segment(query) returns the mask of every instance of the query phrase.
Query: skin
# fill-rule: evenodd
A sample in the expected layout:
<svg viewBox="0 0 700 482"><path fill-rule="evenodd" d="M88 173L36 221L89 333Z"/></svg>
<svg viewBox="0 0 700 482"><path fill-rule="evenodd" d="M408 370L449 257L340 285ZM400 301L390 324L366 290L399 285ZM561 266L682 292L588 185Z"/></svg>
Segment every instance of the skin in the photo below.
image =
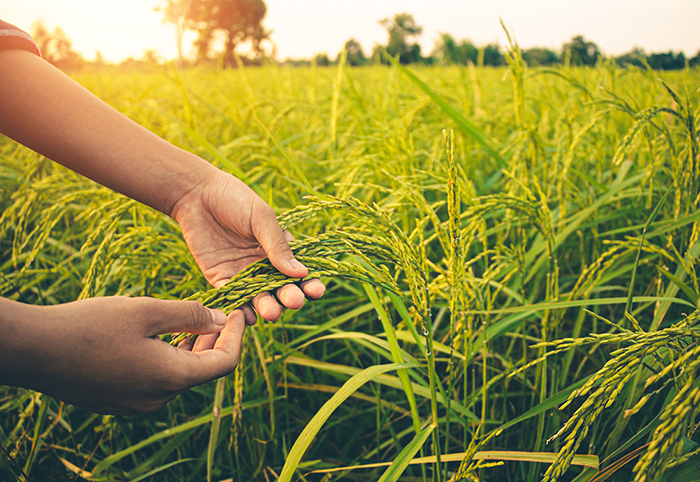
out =
<svg viewBox="0 0 700 482"><path fill-rule="evenodd" d="M302 278L309 271L295 259L287 243L293 237L280 229L273 209L237 178L221 171L204 160L169 143L125 117L46 62L26 50L0 50L0 132L51 159L99 183L175 218L193 255L207 280L217 288L245 267L266 256L284 275ZM143 298L98 298L55 306L30 306L0 298L0 344L0 383L35 389L94 412L120 414L155 411L183 390L231 373L236 366L245 326L255 324L256 312L265 319L276 320L283 309L272 294L263 293L253 301L253 307L245 306L227 316L191 301L168 301ZM287 308L300 309L306 298L317 299L326 291L319 279L303 283L286 285L278 290L275 297ZM186 341L176 348L161 341L156 335L184 331L202 334L195 343Z"/></svg>

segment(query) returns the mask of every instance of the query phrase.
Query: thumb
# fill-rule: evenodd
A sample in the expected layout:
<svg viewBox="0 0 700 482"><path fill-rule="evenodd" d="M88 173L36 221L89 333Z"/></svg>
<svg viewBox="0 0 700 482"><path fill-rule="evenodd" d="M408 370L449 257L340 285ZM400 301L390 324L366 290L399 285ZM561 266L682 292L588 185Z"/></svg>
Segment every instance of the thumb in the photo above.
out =
<svg viewBox="0 0 700 482"><path fill-rule="evenodd" d="M235 310L228 315L228 322L220 334L213 349L206 350L199 352L184 352L189 359L188 373L192 376L191 385L198 385L229 374L233 372L239 362L242 340L246 327L244 313L240 310Z"/></svg>
<svg viewBox="0 0 700 482"><path fill-rule="evenodd" d="M206 308L202 303L195 301L162 300L159 304L151 319L152 335L181 332L188 332L198 334L207 334L220 332L226 324L227 318L223 311Z"/></svg>
<svg viewBox="0 0 700 482"><path fill-rule="evenodd" d="M253 231L255 236L264 250L273 266L286 275L291 277L302 278L308 274L308 270L303 264L296 260L293 253L288 244L285 234L281 229L275 215L274 210L265 204L266 208L259 215L255 216L253 223ZM287 233L290 238L292 236Z"/></svg>

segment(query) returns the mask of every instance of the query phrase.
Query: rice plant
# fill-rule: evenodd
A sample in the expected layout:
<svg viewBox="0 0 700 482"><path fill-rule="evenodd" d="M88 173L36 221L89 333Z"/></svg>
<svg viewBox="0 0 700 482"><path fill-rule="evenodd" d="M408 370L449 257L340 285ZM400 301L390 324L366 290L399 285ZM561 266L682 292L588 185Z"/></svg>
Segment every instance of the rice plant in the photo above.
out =
<svg viewBox="0 0 700 482"><path fill-rule="evenodd" d="M389 66L292 69L275 66L226 72L207 68L130 73L102 70L78 74L76 79L148 129L247 181L278 213L281 226L295 233L294 252L329 288L321 300L249 329L236 373L181 395L157 414L125 418L98 416L27 390L0 387L0 480L357 480L637 480L665 480L698 463L697 306L699 297L698 70L658 73L615 67L527 69L513 37L507 68ZM172 220L77 176L4 138L0 140L0 293L25 303L54 304L87 297L119 295L198 300L227 312L290 281L264 260L252 265L218 290L208 287Z"/></svg>

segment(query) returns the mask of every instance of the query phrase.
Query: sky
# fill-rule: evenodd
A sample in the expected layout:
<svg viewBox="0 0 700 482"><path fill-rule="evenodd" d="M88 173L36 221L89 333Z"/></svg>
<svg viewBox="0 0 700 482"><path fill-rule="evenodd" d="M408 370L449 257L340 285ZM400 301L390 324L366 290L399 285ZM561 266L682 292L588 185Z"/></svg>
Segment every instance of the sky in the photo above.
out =
<svg viewBox="0 0 700 482"><path fill-rule="evenodd" d="M648 52L681 51L692 57L700 51L700 0L497 0L355 0L351 1L325 0L266 0L268 11L264 24L276 46L276 58L308 58L324 52L334 59L348 38L355 37L369 55L374 44L386 44L388 34L378 21L402 12L411 13L424 30L419 40L424 54L429 54L441 32L451 33L456 39L468 38L478 45L494 42L505 45L507 41L498 19L503 19L522 48L545 47L557 50L576 34L594 42L608 55L619 55L639 46ZM72 41L75 49L91 60L99 50L106 61L118 62L128 57L141 58L147 49L157 50L164 58L171 59L177 56L174 26L162 22L162 14L153 10L162 0L121 0L117 1L79 0L0 0L0 19L29 31L35 19L42 19L51 30L60 25ZM191 51L192 33L184 52Z"/></svg>

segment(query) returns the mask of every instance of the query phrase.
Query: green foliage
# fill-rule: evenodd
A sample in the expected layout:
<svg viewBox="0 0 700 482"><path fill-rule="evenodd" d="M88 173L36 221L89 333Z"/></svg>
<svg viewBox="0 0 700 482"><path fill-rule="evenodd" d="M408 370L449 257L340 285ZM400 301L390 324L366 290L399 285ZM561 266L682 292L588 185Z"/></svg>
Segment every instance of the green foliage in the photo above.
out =
<svg viewBox="0 0 700 482"><path fill-rule="evenodd" d="M318 53L314 58L313 62L318 66L322 67L326 67L330 65L330 60L327 54L325 53Z"/></svg>
<svg viewBox="0 0 700 482"><path fill-rule="evenodd" d="M478 53L478 49L471 41L464 39L458 43L449 33L441 33L432 55L436 60L438 64L442 65L457 64L466 65L470 62L474 64L477 62Z"/></svg>
<svg viewBox="0 0 700 482"><path fill-rule="evenodd" d="M265 3L261 0L165 0L160 9L164 14L166 20L175 24L178 29L178 46L181 42L182 29L185 28L197 31L199 37L195 43L199 58L205 60L210 57L210 49L217 31L221 31L225 35L224 41L223 64L224 68L234 66L234 53L237 46L242 43L250 41L254 52L259 55L262 51L261 43L269 37L270 32L266 31L262 23L267 11Z"/></svg>
<svg viewBox="0 0 700 482"><path fill-rule="evenodd" d="M333 475L344 480L448 480L458 474L482 480L538 480L549 468L570 481L582 469L566 467L573 452L597 455L610 480L653 480L660 472L693 473L698 454L681 450L690 440L697 444L698 302L700 279L697 69L663 73L663 83L644 70L614 67L526 69L525 56L513 41L507 54L508 67L490 68L463 65L348 69L270 67L221 71L202 66L176 74L167 69L141 73L95 70L76 75L78 80L121 111L165 139L231 172L239 171L296 235L295 250L328 284L326 296L274 322L261 322L246 334L240 365L233 375L182 394L158 414L125 418L96 416L28 390L0 387L0 479L58 481L78 476L91 480L275 480L280 474L297 481L310 470L385 462L389 465ZM192 296L228 309L257 292L288 282L265 263L256 264L225 288L209 291L174 222L70 172L5 138L0 140L0 284L2 295L27 303L54 304L89 296L123 295L183 299ZM501 466L479 463L476 452L497 452L507 461ZM507 458L506 450L549 453ZM407 464L420 453L421 464Z"/></svg>
<svg viewBox="0 0 700 482"><path fill-rule="evenodd" d="M593 42L585 40L584 37L579 35L572 38L570 42L564 44L562 48L562 56L568 57L571 65L582 66L594 66L602 56L598 46Z"/></svg>
<svg viewBox="0 0 700 482"><path fill-rule="evenodd" d="M344 49L347 53L347 57L346 61L349 66L359 66L366 65L368 62L361 45L358 41L351 37L344 45Z"/></svg>
<svg viewBox="0 0 700 482"><path fill-rule="evenodd" d="M411 14L405 13L400 13L391 18L386 18L378 22L387 30L389 38L386 47L386 51L392 56L398 58L400 63L405 64L417 62L421 59L420 45L411 41L413 37L419 36L422 32L422 27L417 24Z"/></svg>
<svg viewBox="0 0 700 482"><path fill-rule="evenodd" d="M535 47L523 51L523 60L530 66L550 66L559 63L559 57L555 52L550 49L546 48Z"/></svg>
<svg viewBox="0 0 700 482"><path fill-rule="evenodd" d="M85 60L80 54L73 49L73 43L61 27L56 27L52 33L42 20L36 20L31 27L31 34L44 59L53 65L60 69L75 69L84 66Z"/></svg>

